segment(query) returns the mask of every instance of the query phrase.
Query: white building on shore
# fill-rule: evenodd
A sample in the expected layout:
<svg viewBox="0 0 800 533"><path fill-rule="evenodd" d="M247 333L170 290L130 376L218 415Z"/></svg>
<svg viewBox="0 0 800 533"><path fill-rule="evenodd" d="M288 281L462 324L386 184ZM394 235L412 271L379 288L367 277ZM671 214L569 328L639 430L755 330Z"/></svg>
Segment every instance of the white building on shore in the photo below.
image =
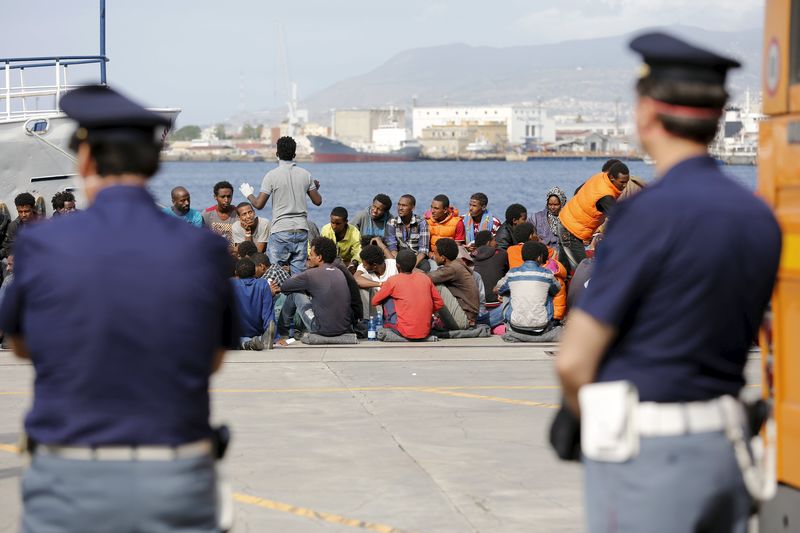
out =
<svg viewBox="0 0 800 533"><path fill-rule="evenodd" d="M444 106L442 107L415 107L412 111L412 129L413 137L419 139L423 137L423 130L436 127L452 125L457 126L463 124L492 125L500 123L505 124L509 145L522 145L530 142L539 143L550 143L556 141L556 130L555 121L547 117L547 113L539 106Z"/></svg>

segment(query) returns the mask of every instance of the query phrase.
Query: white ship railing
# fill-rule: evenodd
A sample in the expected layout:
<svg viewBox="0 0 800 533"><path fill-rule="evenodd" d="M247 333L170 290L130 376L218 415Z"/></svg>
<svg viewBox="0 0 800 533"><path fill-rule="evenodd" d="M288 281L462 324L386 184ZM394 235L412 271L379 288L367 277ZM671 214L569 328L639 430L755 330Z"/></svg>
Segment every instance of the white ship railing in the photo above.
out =
<svg viewBox="0 0 800 533"><path fill-rule="evenodd" d="M105 83L104 77L105 63L109 60L104 56L61 56L55 57L0 58L0 67L4 84L0 90L0 99L3 103L0 113L0 121L6 121L52 115L59 112L59 106L62 95L78 85L70 85L68 81L68 67L78 65L97 64L101 66L101 83ZM53 69L54 85L25 85L25 71L34 69ZM49 99L44 108L39 106L39 100L43 97ZM28 104L30 99L36 99L33 108ZM14 102L20 103L15 107Z"/></svg>

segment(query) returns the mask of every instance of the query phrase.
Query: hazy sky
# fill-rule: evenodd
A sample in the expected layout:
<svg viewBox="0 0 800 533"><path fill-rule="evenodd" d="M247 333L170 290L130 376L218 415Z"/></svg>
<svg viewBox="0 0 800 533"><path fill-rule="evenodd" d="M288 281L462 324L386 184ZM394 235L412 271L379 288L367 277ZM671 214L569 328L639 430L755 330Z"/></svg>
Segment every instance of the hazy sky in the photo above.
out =
<svg viewBox="0 0 800 533"><path fill-rule="evenodd" d="M502 47L621 34L641 28L679 23L714 30L733 30L759 27L763 18L763 0L428 0L325 0L287 1L261 0L107 0L107 52L111 60L108 81L149 105L183 107L180 124L217 122L243 108L250 110L281 106L286 99L285 76L280 67L278 23L285 29L291 75L299 84L300 98L342 79L373 69L396 53L411 48L456 43ZM63 54L89 55L98 53L98 0L2 0L3 30L0 34L0 56L7 57ZM75 72L70 81L82 76Z"/></svg>

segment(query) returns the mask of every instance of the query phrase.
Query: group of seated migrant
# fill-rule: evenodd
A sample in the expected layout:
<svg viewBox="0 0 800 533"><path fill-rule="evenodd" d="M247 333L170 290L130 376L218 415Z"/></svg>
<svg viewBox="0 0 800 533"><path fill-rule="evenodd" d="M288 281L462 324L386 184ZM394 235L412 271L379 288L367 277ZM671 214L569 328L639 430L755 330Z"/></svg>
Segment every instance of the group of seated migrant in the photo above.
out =
<svg viewBox="0 0 800 533"><path fill-rule="evenodd" d="M344 206L331 209L329 222L320 229L307 217L306 200L321 205L320 183L293 162L295 143L287 136L278 141L279 166L265 175L259 195L246 183L239 189L248 200L233 206L234 186L225 180L213 185L214 205L200 212L192 209L189 192L182 186L171 190L172 205L163 211L189 223L210 229L228 240L236 262L233 280L243 334L238 348L256 350L287 344L307 333L329 338L348 334L366 338L368 318L381 316L383 327L405 340L424 340L437 333L483 328L499 334L511 331L535 337L560 326L570 306L590 281L594 249L615 203L644 184L630 177L628 167L616 159L607 161L600 171L582 184L570 200L558 186L547 191L544 208L529 218L526 207L517 203L506 207L504 223L491 214L485 193L474 193L463 216L444 194L433 197L428 212L419 214L415 197L405 193L396 202L396 215L392 213L393 201L385 194L375 194L371 204L351 220ZM13 277L13 242L20 227L40 218L33 195L22 193L14 200L18 215L13 221L0 213L0 249L6 281ZM55 217L75 212L75 198L66 191L52 198ZM256 214L272 198L272 221Z"/></svg>
<svg viewBox="0 0 800 533"><path fill-rule="evenodd" d="M269 234L263 239L232 238L238 255L237 280L241 310L251 325L241 347L256 350L300 338L303 332L330 338L350 333L365 337L368 317L383 316L382 326L409 341L427 339L439 332L487 327L496 335L510 331L535 337L562 325L570 305L590 281L594 247L600 242L604 223L615 203L622 198L630 182L636 190L643 185L637 180L631 182L627 165L612 159L595 175L588 179L569 200L558 186L547 191L544 208L529 220L527 209L518 203L508 206L502 223L488 211L488 197L482 193L472 194L467 212L462 217L445 194L433 197L429 212L418 214L415 197L409 194L399 197L394 215L390 197L378 193L370 205L351 220L345 207L335 207L330 214L330 222L318 230L309 222L306 269L290 273L287 262L274 263L263 253ZM239 204L238 218L252 220L254 211L251 204ZM215 189L215 196L230 197L233 188ZM260 218L257 225L269 228L269 221Z"/></svg>

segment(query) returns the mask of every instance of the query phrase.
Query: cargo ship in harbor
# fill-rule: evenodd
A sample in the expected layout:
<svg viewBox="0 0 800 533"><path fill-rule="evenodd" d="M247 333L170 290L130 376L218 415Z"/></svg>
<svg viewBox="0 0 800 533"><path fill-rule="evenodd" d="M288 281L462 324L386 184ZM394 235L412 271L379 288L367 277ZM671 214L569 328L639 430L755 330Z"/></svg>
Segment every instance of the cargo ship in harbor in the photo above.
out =
<svg viewBox="0 0 800 533"><path fill-rule="evenodd" d="M373 142L367 145L359 146L351 146L339 141L319 135L309 135L308 139L314 151L313 156L315 163L366 163L400 161L415 161L419 159L422 152L422 146L416 140L409 140L405 129L394 127L381 127L373 131Z"/></svg>

